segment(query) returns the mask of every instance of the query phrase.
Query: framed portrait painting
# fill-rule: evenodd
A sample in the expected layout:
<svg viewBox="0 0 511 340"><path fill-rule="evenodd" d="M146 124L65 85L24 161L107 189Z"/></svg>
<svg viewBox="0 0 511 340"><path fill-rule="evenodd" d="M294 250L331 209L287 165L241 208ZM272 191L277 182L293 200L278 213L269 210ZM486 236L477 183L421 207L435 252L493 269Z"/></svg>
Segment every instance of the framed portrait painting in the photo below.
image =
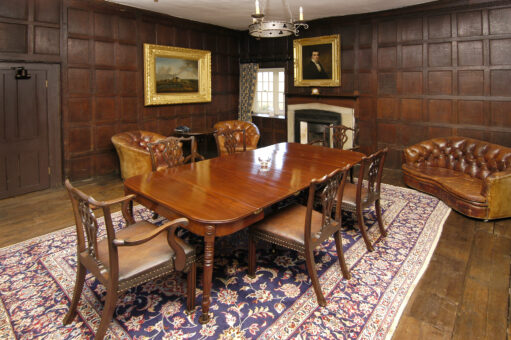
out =
<svg viewBox="0 0 511 340"><path fill-rule="evenodd" d="M299 39L293 40L294 62L294 86L324 86L329 87L340 86L340 80L341 76L340 71L340 35L331 35L327 36Z"/></svg>
<svg viewBox="0 0 511 340"><path fill-rule="evenodd" d="M211 102L211 51L148 44L144 44L144 89L145 105L158 105L203 102Z"/></svg>

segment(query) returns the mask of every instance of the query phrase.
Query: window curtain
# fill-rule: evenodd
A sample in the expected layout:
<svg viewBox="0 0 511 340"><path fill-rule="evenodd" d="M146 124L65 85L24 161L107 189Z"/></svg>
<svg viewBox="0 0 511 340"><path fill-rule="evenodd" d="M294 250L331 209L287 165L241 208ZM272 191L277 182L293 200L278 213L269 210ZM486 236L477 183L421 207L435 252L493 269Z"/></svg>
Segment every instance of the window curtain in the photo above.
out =
<svg viewBox="0 0 511 340"><path fill-rule="evenodd" d="M240 84L239 113L238 119L244 121L252 121L252 110L256 91L257 77L259 66L257 63L247 63L243 64L240 64Z"/></svg>

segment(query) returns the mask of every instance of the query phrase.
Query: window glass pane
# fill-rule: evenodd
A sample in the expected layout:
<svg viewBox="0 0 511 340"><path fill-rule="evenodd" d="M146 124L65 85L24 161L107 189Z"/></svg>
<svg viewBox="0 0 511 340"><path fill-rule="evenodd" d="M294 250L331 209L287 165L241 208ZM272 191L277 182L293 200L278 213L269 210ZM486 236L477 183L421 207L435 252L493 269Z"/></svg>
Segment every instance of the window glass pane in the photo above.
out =
<svg viewBox="0 0 511 340"><path fill-rule="evenodd" d="M263 91L269 91L269 81L268 83L267 81L263 83Z"/></svg>
<svg viewBox="0 0 511 340"><path fill-rule="evenodd" d="M284 112L284 105L285 75L283 69L270 69L272 70L259 69L257 77L257 82L255 102L254 108L255 112L266 113L272 115L282 115Z"/></svg>

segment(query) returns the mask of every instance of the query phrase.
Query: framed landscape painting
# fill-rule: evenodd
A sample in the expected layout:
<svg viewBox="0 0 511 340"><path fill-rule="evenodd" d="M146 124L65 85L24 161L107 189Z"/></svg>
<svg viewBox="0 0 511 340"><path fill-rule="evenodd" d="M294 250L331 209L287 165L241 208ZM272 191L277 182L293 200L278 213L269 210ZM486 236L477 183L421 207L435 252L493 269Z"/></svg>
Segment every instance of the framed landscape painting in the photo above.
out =
<svg viewBox="0 0 511 340"><path fill-rule="evenodd" d="M211 101L211 52L209 51L148 44L144 44L144 89L145 105L159 105L184 103L205 102Z"/></svg>
<svg viewBox="0 0 511 340"><path fill-rule="evenodd" d="M310 38L297 39L293 41L294 61L294 86L327 86L329 87L340 86L340 35L325 36Z"/></svg>

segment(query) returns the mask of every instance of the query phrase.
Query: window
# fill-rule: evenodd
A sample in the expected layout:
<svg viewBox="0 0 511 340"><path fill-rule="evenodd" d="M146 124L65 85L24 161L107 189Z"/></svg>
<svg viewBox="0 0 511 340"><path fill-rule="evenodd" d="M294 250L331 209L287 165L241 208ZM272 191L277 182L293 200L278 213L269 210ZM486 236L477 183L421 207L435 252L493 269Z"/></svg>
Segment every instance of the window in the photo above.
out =
<svg viewBox="0 0 511 340"><path fill-rule="evenodd" d="M259 69L257 77L257 85L255 102L254 107L254 113L267 114L270 116L284 116L284 88L285 84L284 77L284 68L273 68L271 69Z"/></svg>

